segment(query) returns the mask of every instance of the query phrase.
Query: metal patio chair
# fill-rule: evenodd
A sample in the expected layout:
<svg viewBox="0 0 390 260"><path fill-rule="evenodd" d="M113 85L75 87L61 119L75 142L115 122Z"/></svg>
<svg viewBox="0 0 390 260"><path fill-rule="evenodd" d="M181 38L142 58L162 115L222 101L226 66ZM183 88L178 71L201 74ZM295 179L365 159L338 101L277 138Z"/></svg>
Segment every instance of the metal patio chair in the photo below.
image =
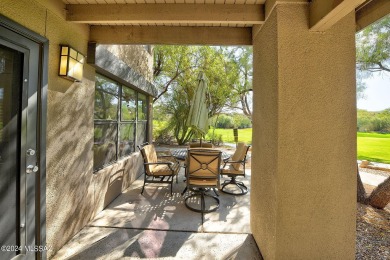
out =
<svg viewBox="0 0 390 260"><path fill-rule="evenodd" d="M227 180L222 184L221 191L228 194L235 195L243 195L247 193L248 189L243 182L237 181L236 178L241 176L245 178L245 165L247 158L247 154L249 150L250 146L243 143L238 143L236 150L233 156L229 159L224 161L224 164L221 171L221 175L230 177L230 180ZM229 185L233 185L237 189L233 189L228 187Z"/></svg>
<svg viewBox="0 0 390 260"><path fill-rule="evenodd" d="M190 144L189 142L189 147L192 148L213 148L213 144L211 143L205 142L199 143L201 142L191 142Z"/></svg>
<svg viewBox="0 0 390 260"><path fill-rule="evenodd" d="M178 161L170 154L164 155L158 157L155 148L153 144L146 143L141 145L137 146L141 152L144 162L144 182L141 194L143 194L146 183L167 183L171 185L171 190L170 192L172 197L173 185L173 180L176 175L176 183L178 183L178 173L180 169L180 165Z"/></svg>
<svg viewBox="0 0 390 260"><path fill-rule="evenodd" d="M185 206L191 210L202 213L202 223L203 221L203 214L217 210L219 207L219 200L217 192L214 190L219 188L220 184L220 173L221 151L209 149L189 149L188 152L186 171L187 184L186 188L191 194L185 198ZM205 199L206 197L211 198L211 201L215 201L216 205L211 205L211 208L207 209ZM216 195L215 197L207 192L213 189Z"/></svg>

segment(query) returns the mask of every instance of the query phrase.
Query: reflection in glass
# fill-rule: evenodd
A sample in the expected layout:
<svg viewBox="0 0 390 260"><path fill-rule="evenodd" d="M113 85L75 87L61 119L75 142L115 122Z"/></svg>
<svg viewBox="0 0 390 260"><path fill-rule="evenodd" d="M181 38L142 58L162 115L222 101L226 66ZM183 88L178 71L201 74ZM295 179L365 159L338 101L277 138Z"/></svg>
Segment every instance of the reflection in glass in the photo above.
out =
<svg viewBox="0 0 390 260"><path fill-rule="evenodd" d="M120 125L119 144L119 157L123 157L129 155L133 152L135 151L135 145L134 141L135 135L135 126L134 122L129 124L122 124Z"/></svg>
<svg viewBox="0 0 390 260"><path fill-rule="evenodd" d="M146 126L147 125L146 122L138 122L137 124L136 141L136 145L138 145L142 144L146 142L147 131Z"/></svg>
<svg viewBox="0 0 390 260"><path fill-rule="evenodd" d="M0 57L0 74L5 72L5 58L4 57Z"/></svg>
<svg viewBox="0 0 390 260"><path fill-rule="evenodd" d="M20 204L18 199L20 195L20 171L19 167L20 163L20 133L21 129L20 114L23 71L23 53L17 51L0 44L0 174L1 178L0 185L0 206L1 210L0 233L0 245L18 245L20 229L15 227L18 225ZM10 259L16 256L17 252L1 250L0 253L0 259Z"/></svg>
<svg viewBox="0 0 390 260"><path fill-rule="evenodd" d="M121 86L117 83L97 73L96 77L95 100L95 109L94 113L95 125L95 130L94 135L95 139L94 146L94 170L96 171L102 168L106 165L111 164L120 158L131 155L135 150L136 146L147 141L147 135L148 99L147 95L141 94L127 86ZM118 116L120 111L120 118Z"/></svg>
<svg viewBox="0 0 390 260"><path fill-rule="evenodd" d="M15 179L19 157L17 153L19 147L18 142L19 137L18 134L20 126L19 117L20 98L22 85L23 54L0 44L0 58L2 65L0 76L0 173L3 173L2 178L6 184L7 180L11 181Z"/></svg>
<svg viewBox="0 0 390 260"><path fill-rule="evenodd" d="M146 120L147 118L147 98L146 96L142 94L138 94L138 120Z"/></svg>
<svg viewBox="0 0 390 260"><path fill-rule="evenodd" d="M100 75L96 75L95 99L94 119L98 119L113 120L117 120L118 111L119 93L119 86L114 82Z"/></svg>
<svg viewBox="0 0 390 260"><path fill-rule="evenodd" d="M115 123L104 123L100 124L95 123L94 132L94 170L96 170L104 167L104 166L113 162L116 160L116 156L117 124Z"/></svg>
<svg viewBox="0 0 390 260"><path fill-rule="evenodd" d="M132 89L126 87L122 87L122 93L121 116L121 120L125 121L134 120L136 119L136 92Z"/></svg>

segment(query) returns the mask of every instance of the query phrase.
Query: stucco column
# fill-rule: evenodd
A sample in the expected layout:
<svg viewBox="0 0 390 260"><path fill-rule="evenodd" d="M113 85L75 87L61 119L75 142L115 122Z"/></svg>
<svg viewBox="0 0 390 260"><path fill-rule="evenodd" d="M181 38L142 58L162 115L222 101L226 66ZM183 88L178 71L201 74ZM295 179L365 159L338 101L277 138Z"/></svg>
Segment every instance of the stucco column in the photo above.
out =
<svg viewBox="0 0 390 260"><path fill-rule="evenodd" d="M308 29L309 11L308 4L279 4L272 11L260 31L254 30L254 98L251 209L251 228L256 241L265 259L355 259L356 170L356 123L355 70L355 25L353 12L326 33L312 32Z"/></svg>

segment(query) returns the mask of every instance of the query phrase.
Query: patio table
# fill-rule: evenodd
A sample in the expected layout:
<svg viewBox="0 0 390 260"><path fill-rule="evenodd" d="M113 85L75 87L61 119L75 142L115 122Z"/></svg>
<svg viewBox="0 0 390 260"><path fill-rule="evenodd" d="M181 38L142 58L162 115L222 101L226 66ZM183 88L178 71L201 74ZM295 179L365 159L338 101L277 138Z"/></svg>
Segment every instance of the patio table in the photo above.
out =
<svg viewBox="0 0 390 260"><path fill-rule="evenodd" d="M175 149L171 151L173 157L174 156L176 159L181 160L186 160L187 156L188 149L186 148L181 148L179 149ZM224 161L230 158L231 156L231 155L223 151L220 152L222 152L221 156L221 160Z"/></svg>

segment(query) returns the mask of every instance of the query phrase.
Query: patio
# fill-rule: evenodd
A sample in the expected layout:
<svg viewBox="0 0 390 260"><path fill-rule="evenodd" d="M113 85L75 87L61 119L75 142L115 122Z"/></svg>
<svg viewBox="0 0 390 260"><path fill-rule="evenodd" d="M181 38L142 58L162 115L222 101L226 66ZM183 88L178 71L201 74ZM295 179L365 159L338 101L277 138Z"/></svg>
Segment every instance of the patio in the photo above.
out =
<svg viewBox="0 0 390 260"><path fill-rule="evenodd" d="M148 184L145 188L144 195L140 194L143 182L143 176L139 177L136 181L85 227L60 249L53 259L115 259L138 258L215 259L262 259L259 251L250 231L249 193L243 196L233 196L219 192L221 204L219 209L215 212L205 214L204 222L202 226L201 214L191 211L185 207L184 200L180 193L185 189L184 174L184 169L181 169L179 175L179 184L175 183L173 196L169 195L169 185ZM246 170L248 174L244 182L250 189L250 170ZM222 182L226 178L220 178Z"/></svg>
<svg viewBox="0 0 390 260"><path fill-rule="evenodd" d="M11 228L2 235L14 243L18 237L25 236L25 244L51 247L49 251L28 253L28 257L38 259L64 258L100 255L104 258L127 255L138 254L142 257L156 255L188 258L185 248L196 249L197 236L213 235L215 243L226 248L224 257L241 251L222 236L249 237L248 233L234 233L229 221L243 221L237 213L240 198L223 199L232 209L206 215L206 224L200 227L201 216L185 210L179 195L181 187L174 188L177 194L164 204L166 190L160 188L157 192L149 187L143 197L139 196L140 185L138 181L100 214L110 200L129 187L139 173L137 152L130 154L127 161L111 158L94 158L94 133L100 134L104 131L95 131L95 92L101 76L109 77L108 81L117 86L113 97L120 95L120 84L136 91L136 99L145 101L143 94L155 95L136 77L122 77L138 70L146 79L152 80L152 70L140 65L151 63L152 52L142 46L134 51L145 55L132 55L137 59L124 62L124 55L106 55L104 60L100 59L98 47L102 45L120 44L247 45L253 46L253 147L253 175L251 181L250 210L250 230L265 259L351 259L355 257L356 219L356 58L355 33L390 12L389 1L352 0L332 1L286 1L264 0L254 2L171 4L148 1L138 5L134 1L40 0L5 0L0 3L0 29L5 48L25 61L11 77L18 85L9 89L29 94L26 99L20 95L11 95L19 102L26 103L26 110L15 109L20 119L27 110L29 115L18 128L27 130L27 137L18 129L10 131L16 141L12 156L16 164L11 186L4 179L2 192L16 201L9 217L2 214L3 226ZM87 57L81 82L74 82L58 76L61 45L68 45ZM120 136L120 127L109 127L111 122L100 122L117 133L106 140L107 146ZM139 129L145 139L138 142L151 141L151 128ZM108 183L118 176L122 177L124 189ZM201 247L211 254L223 256L204 242ZM99 168L96 162L104 164L113 161L112 167ZM226 223L223 233L210 232ZM21 185L14 176L20 176L29 180ZM34 174L26 174L24 163L27 169L39 170ZM151 108L151 98L140 107ZM150 237L160 242L145 245ZM15 146L23 143L25 137L32 145ZM120 145L115 146L115 156L119 153ZM22 229L9 221L20 222ZM117 112L117 126L122 123ZM25 211L27 219L17 210ZM19 200L20 196L26 196L27 200ZM140 117L136 124L145 122ZM219 234L225 240L220 244ZM188 227L177 230L189 222ZM108 194L108 187L115 192ZM167 253L168 248L176 253Z"/></svg>

